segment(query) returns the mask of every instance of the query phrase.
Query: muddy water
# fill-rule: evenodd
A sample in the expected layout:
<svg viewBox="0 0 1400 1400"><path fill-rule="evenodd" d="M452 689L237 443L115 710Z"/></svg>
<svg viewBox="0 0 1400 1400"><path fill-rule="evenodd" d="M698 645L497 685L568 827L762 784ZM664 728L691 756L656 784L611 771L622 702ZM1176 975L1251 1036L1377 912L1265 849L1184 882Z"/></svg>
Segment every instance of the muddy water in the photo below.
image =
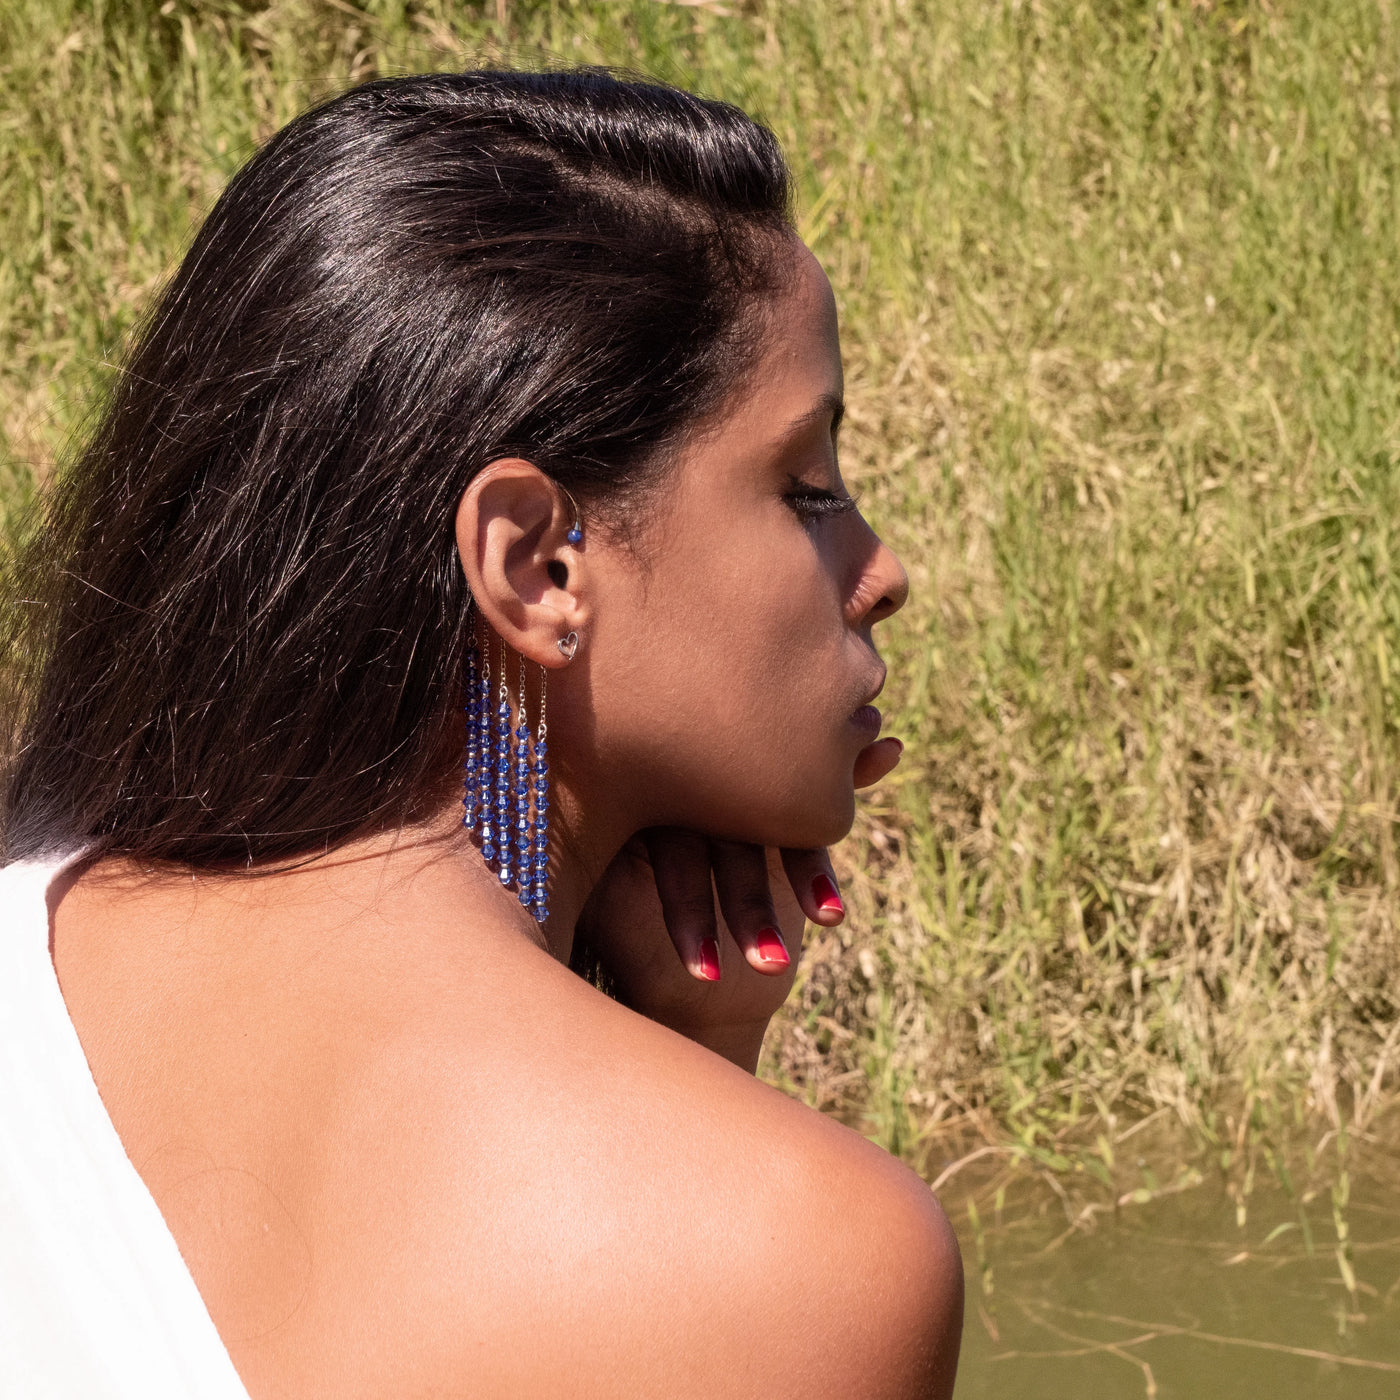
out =
<svg viewBox="0 0 1400 1400"><path fill-rule="evenodd" d="M966 1199L943 1196L963 1246L967 1278L967 1316L956 1400L1213 1400L1400 1400L1400 1195L1391 1171L1358 1180L1353 1172L1344 1217L1351 1252L1339 1264L1332 1194L1325 1190L1307 1200L1278 1188L1253 1191L1243 1227L1223 1186L1202 1185L1143 1204L1093 1215L1087 1228L1070 1228L1065 1205L1050 1195L1005 1201L1000 1216L980 1192L970 1217Z"/></svg>

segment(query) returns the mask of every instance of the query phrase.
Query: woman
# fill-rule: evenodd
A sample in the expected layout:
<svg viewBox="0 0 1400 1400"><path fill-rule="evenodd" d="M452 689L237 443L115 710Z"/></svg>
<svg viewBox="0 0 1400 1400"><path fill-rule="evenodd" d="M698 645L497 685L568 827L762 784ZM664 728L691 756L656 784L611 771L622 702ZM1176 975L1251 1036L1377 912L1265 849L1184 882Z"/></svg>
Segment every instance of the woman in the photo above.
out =
<svg viewBox="0 0 1400 1400"><path fill-rule="evenodd" d="M842 914L823 848L849 830L854 792L898 761L871 705L884 677L870 630L904 601L904 571L858 515L835 462L842 380L832 292L788 220L789 180L771 135L735 110L666 88L585 72L446 75L371 82L292 122L231 182L149 321L94 436L32 545L14 642L19 731L5 793L2 1188L8 1197L0 1347L26 1395L367 1396L948 1396L961 1321L961 1266L944 1218L917 1177L863 1140L752 1079L764 1028L790 986L804 916L830 925ZM569 969L596 965L612 999Z"/></svg>

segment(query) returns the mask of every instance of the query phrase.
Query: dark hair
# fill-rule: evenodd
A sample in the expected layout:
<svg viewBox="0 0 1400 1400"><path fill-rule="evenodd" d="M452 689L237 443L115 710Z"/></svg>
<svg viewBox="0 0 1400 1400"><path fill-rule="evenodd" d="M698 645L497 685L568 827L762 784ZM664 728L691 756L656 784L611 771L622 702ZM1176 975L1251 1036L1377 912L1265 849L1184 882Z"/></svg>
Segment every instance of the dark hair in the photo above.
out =
<svg viewBox="0 0 1400 1400"><path fill-rule="evenodd" d="M298 117L248 162L217 202L140 336L93 437L54 491L17 574L25 603L9 608L10 758L0 813L6 861L79 846L195 865L297 857L424 815L438 803L459 748L469 599L453 541L455 508L472 476L493 459L523 455L552 475L595 520L621 531L682 435L732 391L754 339L751 311L779 283L774 241L790 231L788 174L772 134L733 107L589 68L555 73L474 72L372 81Z"/></svg>

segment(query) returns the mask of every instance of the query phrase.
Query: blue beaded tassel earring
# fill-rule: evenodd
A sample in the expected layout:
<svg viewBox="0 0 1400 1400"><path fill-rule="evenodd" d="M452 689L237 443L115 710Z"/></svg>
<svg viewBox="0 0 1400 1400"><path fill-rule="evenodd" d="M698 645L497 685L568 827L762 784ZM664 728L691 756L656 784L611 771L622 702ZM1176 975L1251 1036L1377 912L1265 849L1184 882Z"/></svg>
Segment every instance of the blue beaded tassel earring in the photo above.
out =
<svg viewBox="0 0 1400 1400"><path fill-rule="evenodd" d="M494 869L503 887L515 886L520 902L541 925L548 917L549 770L547 752L546 669L541 667L539 713L533 738L528 717L525 657L519 657L519 684L515 714L511 710L507 678L507 650L501 640L493 723L491 679L491 639L489 631L479 645L474 637L467 654L466 756L464 762L463 827L479 833L483 858ZM571 660L577 638L573 633L559 644L561 653Z"/></svg>
<svg viewBox="0 0 1400 1400"><path fill-rule="evenodd" d="M467 830L475 830L480 822L484 841L490 843L490 822L485 795L480 792L481 778L480 771L488 741L488 733L484 718L489 694L489 656L479 650L475 612L473 608L472 635L466 657L467 677L466 685L467 701L465 708L467 736L466 755L464 762L463 825Z"/></svg>
<svg viewBox="0 0 1400 1400"><path fill-rule="evenodd" d="M464 761L463 827L479 834L483 857L505 887L515 886L520 902L541 925L548 919L548 881L549 779L546 706L547 670L541 665L539 712L533 741L528 720L525 658L520 656L516 712L512 718L507 677L507 652L504 640L500 640L494 724L491 701L491 633L483 618L478 638L475 618L467 655L466 753ZM565 537L570 546L578 546L584 537L577 505L569 495L575 518ZM567 663L573 659L579 641L576 632L555 643Z"/></svg>

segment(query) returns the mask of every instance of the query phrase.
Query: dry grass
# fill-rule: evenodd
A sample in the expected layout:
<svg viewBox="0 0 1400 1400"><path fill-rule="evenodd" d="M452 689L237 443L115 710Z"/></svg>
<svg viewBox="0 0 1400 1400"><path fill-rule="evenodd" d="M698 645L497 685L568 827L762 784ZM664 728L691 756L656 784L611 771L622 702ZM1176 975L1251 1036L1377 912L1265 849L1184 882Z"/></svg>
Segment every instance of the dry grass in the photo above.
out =
<svg viewBox="0 0 1400 1400"><path fill-rule="evenodd" d="M1114 1144L1134 1118L1166 1107L1193 1143L1212 1145L1237 1182L1299 1130L1361 1132L1394 1094L1400 1054L1396 846L1400 426L1397 89L1400 41L1389 0L1051 3L887 0L455 4L285 0L270 4L15 0L0 19L0 502L24 499L102 381L108 357L224 179L255 143L317 94L374 73L496 59L620 61L746 104L767 117L795 158L805 230L831 271L845 315L852 406L845 458L875 520L908 562L916 593L890 638L895 729L911 741L903 771L874 794L841 858L854 916L842 936L820 935L768 1061L769 1074L916 1159L931 1128L973 1129L1036 1164L1121 1184Z"/></svg>

